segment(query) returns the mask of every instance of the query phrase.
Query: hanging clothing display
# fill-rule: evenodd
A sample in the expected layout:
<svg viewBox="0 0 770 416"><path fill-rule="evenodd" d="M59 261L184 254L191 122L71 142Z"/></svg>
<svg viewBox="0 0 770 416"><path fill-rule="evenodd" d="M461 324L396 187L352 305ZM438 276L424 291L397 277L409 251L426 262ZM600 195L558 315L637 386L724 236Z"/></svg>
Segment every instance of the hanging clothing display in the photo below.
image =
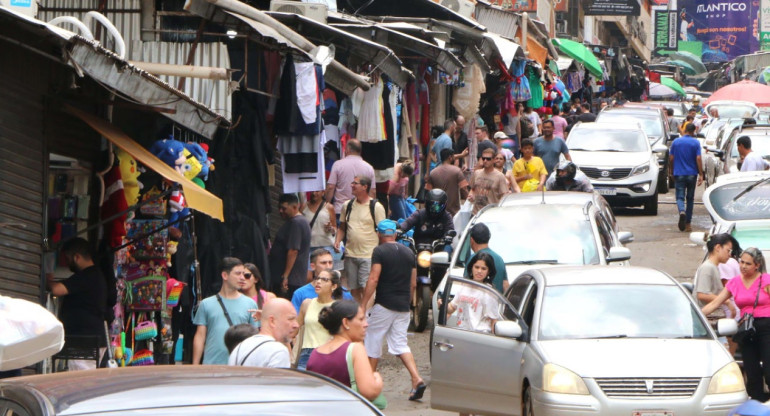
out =
<svg viewBox="0 0 770 416"><path fill-rule="evenodd" d="M395 150L396 146L395 137L396 126L392 119L395 117L395 108L390 107L392 102L390 98L391 93L397 86L392 83L385 84L381 78L377 84L379 93L379 102L381 106L382 114L381 118L384 129L384 133L381 140L374 142L368 142L360 139L361 125L363 121L359 117L359 137L357 137L362 143L362 158L370 164L376 170L383 170L391 168L395 165ZM369 100L375 101L375 97L370 97ZM373 85L370 91L376 89ZM362 115L364 105L362 105Z"/></svg>
<svg viewBox="0 0 770 416"><path fill-rule="evenodd" d="M295 62L297 100L297 104L304 122L307 124L315 122L317 116L316 111L319 104L319 89L317 84L316 75L313 62L305 62L299 63Z"/></svg>
<svg viewBox="0 0 770 416"><path fill-rule="evenodd" d="M452 99L452 104L456 111L468 121L478 112L481 94L485 93L485 86L484 77L478 65L474 64L463 69L465 81L464 85L456 89Z"/></svg>
<svg viewBox="0 0 770 416"><path fill-rule="evenodd" d="M534 109L538 109L543 106L543 102L544 92L542 83L540 81L540 77L537 70L532 67L528 67L528 76L530 88L531 96L526 105Z"/></svg>
<svg viewBox="0 0 770 416"><path fill-rule="evenodd" d="M298 172L291 172L286 169L291 163L286 159L286 155L281 149L282 157L282 173L283 193L307 192L323 190L326 188L326 184L325 163L323 148L327 141L325 131L319 135L318 150L313 154L315 166L310 170L305 170Z"/></svg>
<svg viewBox="0 0 770 416"><path fill-rule="evenodd" d="M362 91L360 88L356 90L351 98L353 105L353 113L356 117L358 121L356 134L356 138L360 141L374 143L384 140L386 136L385 125L385 121L383 113L384 98L388 100L387 96L383 97L384 84L381 79L377 79L368 91Z"/></svg>
<svg viewBox="0 0 770 416"><path fill-rule="evenodd" d="M581 71L571 71L564 74L563 79L565 85L567 90L570 94L574 93L582 88L583 76Z"/></svg>
<svg viewBox="0 0 770 416"><path fill-rule="evenodd" d="M526 61L518 59L515 59L511 67L512 69L513 80L510 84L510 93L511 97L514 102L521 102L529 100L531 98L531 94L529 81L525 74Z"/></svg>

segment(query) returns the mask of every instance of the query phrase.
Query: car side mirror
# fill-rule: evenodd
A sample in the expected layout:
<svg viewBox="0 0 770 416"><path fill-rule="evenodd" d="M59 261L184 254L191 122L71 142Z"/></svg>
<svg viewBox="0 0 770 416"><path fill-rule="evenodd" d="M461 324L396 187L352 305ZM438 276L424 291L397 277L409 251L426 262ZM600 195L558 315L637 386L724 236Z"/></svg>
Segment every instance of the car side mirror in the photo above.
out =
<svg viewBox="0 0 770 416"><path fill-rule="evenodd" d="M663 153L667 151L668 149L668 147L661 143L656 143L652 148L652 152L655 153Z"/></svg>
<svg viewBox="0 0 770 416"><path fill-rule="evenodd" d="M695 243L697 245L701 246L705 246L706 244L707 233L703 232L691 232L689 236L691 242Z"/></svg>
<svg viewBox="0 0 770 416"><path fill-rule="evenodd" d="M690 282L682 282L681 284L684 289L690 294L693 294L694 288L693 284Z"/></svg>
<svg viewBox="0 0 770 416"><path fill-rule="evenodd" d="M700 138L705 139L705 135L701 133L697 133L694 137L696 138Z"/></svg>
<svg viewBox="0 0 770 416"><path fill-rule="evenodd" d="M450 254L444 251L439 251L441 252L436 252L431 254L430 261L431 265L449 265L450 260L449 255Z"/></svg>
<svg viewBox="0 0 770 416"><path fill-rule="evenodd" d="M606 258L606 263L626 261L631 258L631 252L629 248L623 247L611 247L608 255Z"/></svg>
<svg viewBox="0 0 770 416"><path fill-rule="evenodd" d="M618 232L618 238L621 244L626 244L630 243L634 241L634 236L632 232L626 231L622 231Z"/></svg>
<svg viewBox="0 0 770 416"><path fill-rule="evenodd" d="M506 321L500 320L495 323L494 332L497 336L509 338L516 339L522 336L523 332L522 328L517 322L513 321Z"/></svg>
<svg viewBox="0 0 770 416"><path fill-rule="evenodd" d="M729 336L733 335L737 332L738 326L737 322L733 319L724 318L726 319L719 319L717 322L717 334L720 336Z"/></svg>

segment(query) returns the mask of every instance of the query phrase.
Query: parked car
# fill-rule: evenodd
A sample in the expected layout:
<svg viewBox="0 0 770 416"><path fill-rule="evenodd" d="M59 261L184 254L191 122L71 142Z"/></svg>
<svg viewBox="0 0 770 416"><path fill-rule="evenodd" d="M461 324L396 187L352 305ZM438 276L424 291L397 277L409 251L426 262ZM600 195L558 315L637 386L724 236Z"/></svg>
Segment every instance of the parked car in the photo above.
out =
<svg viewBox="0 0 770 416"><path fill-rule="evenodd" d="M712 147L706 149L715 154L719 158L718 165L719 174L739 172L741 163L737 147L737 139L743 136L749 136L751 140L752 151L759 153L765 160L770 160L770 125L743 125L732 130L727 138L723 140L720 148Z"/></svg>
<svg viewBox="0 0 770 416"><path fill-rule="evenodd" d="M698 232L691 233L690 237L693 242L705 246L706 234L710 235L722 233L728 233L737 239L742 248L751 247L758 247L766 257L770 256L770 171L754 171L752 172L740 172L720 176L715 184L709 187L704 191L703 198L704 205L714 223L708 233Z"/></svg>
<svg viewBox="0 0 770 416"><path fill-rule="evenodd" d="M621 123L595 122L597 123L578 123L571 131L566 141L572 160L590 180L596 192L604 196L611 205L630 206L643 205L645 213L657 216L658 206L658 191L659 169L656 153L666 152L667 148L661 144L655 144L656 148L652 149L644 132L639 124L631 122Z"/></svg>
<svg viewBox="0 0 770 416"><path fill-rule="evenodd" d="M673 118L678 120L680 123L683 122L687 114L689 107L684 101L646 101L642 104L661 105L667 109L671 109L674 111Z"/></svg>
<svg viewBox="0 0 770 416"><path fill-rule="evenodd" d="M748 101L728 100L718 100L709 102L705 107L706 116L711 117L711 109L717 109L720 118L742 118L740 119L752 118L756 119L759 114L759 108L753 103Z"/></svg>
<svg viewBox="0 0 770 416"><path fill-rule="evenodd" d="M266 414L279 415L381 415L378 409L361 396L334 380L317 374L292 370L229 366L147 366L60 373L3 380L0 384L0 416L96 415L106 415L244 415Z"/></svg>
<svg viewBox="0 0 770 416"><path fill-rule="evenodd" d="M655 153L658 163L659 169L658 192L664 194L668 192L669 188L668 176L669 177L668 149L670 143L679 135L668 131L668 125L666 113L662 106L642 106L638 104L632 107L610 108L600 112L597 118L596 122L604 122L627 123L631 120L640 124L648 138L650 146ZM666 150L661 150L664 145Z"/></svg>
<svg viewBox="0 0 770 416"><path fill-rule="evenodd" d="M577 266L529 270L517 277L504 296L489 287L467 279L450 277L443 292L432 344L431 406L436 409L492 415L522 415L533 416L577 415L682 416L723 415L747 399L743 378L739 367L716 337L735 333L738 324L732 319L720 320L715 334L689 294L670 276L660 271L637 267ZM490 332L473 330L446 307L458 295L467 302L476 297L496 319Z"/></svg>

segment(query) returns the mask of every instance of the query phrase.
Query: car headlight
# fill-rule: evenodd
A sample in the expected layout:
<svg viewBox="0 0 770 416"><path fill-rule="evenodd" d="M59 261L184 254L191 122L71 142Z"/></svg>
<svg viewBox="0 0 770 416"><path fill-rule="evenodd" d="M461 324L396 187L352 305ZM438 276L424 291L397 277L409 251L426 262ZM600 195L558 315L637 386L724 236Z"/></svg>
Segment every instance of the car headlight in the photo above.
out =
<svg viewBox="0 0 770 416"><path fill-rule="evenodd" d="M426 268L430 267L431 261L431 254L433 254L429 251L423 251L418 254L417 261L418 266L422 268Z"/></svg>
<svg viewBox="0 0 770 416"><path fill-rule="evenodd" d="M636 175L645 173L649 171L651 166L648 164L650 163L638 166L633 169L631 175Z"/></svg>
<svg viewBox="0 0 770 416"><path fill-rule="evenodd" d="M707 394L713 394L732 393L745 391L745 385L743 380L743 376L737 363L732 362L723 367L712 376L708 389Z"/></svg>
<svg viewBox="0 0 770 416"><path fill-rule="evenodd" d="M582 378L573 372L555 364L549 363L543 367L543 391L554 393L571 394L586 395L590 394Z"/></svg>

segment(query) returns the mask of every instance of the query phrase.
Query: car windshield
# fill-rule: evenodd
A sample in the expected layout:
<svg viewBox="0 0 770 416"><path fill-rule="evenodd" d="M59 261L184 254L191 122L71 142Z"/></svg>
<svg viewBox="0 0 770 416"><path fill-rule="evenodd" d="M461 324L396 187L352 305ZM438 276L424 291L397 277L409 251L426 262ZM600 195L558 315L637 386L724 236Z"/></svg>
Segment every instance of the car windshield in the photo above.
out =
<svg viewBox="0 0 770 416"><path fill-rule="evenodd" d="M688 297L678 286L669 285L621 284L598 284L594 285L571 285L546 287L541 309L539 335L539 340L610 338L709 338L710 336L702 320Z"/></svg>
<svg viewBox="0 0 770 416"><path fill-rule="evenodd" d="M569 150L606 151L633 152L644 152L649 151L649 145L640 131L622 130L605 130L583 129L575 129L569 134L567 142Z"/></svg>
<svg viewBox="0 0 770 416"><path fill-rule="evenodd" d="M770 135L760 134L762 135L754 135L741 133L737 133L739 137L745 135L749 136L751 140L751 148L753 152L756 152L763 157L770 156ZM732 145L731 154L732 158L738 158L739 156L737 145L737 140L734 140Z"/></svg>
<svg viewBox="0 0 770 416"><path fill-rule="evenodd" d="M648 138L658 138L663 136L663 127L659 117L652 116L647 113L615 112L609 111L600 113L596 121L600 122L639 123L641 126L643 131L647 134Z"/></svg>
<svg viewBox="0 0 770 416"><path fill-rule="evenodd" d="M709 105L707 109L709 112L715 107L718 111L719 118L748 118L753 117L754 113L756 112L756 108L748 105L734 104L716 104L712 105Z"/></svg>
<svg viewBox="0 0 770 416"><path fill-rule="evenodd" d="M487 211L481 221L488 226L491 231L490 248L502 257L506 264L549 263L580 264L600 264L596 241L590 220L584 215L580 206L536 205L497 208L494 213ZM470 236L467 234L458 256L458 266L464 266L472 255L470 247Z"/></svg>
<svg viewBox="0 0 770 416"><path fill-rule="evenodd" d="M759 183L752 189L735 199L735 197L746 190L750 186L758 182L757 180L748 180L744 182L725 184L711 191L708 197L710 203L716 215L728 221L766 219L770 219L770 181Z"/></svg>

